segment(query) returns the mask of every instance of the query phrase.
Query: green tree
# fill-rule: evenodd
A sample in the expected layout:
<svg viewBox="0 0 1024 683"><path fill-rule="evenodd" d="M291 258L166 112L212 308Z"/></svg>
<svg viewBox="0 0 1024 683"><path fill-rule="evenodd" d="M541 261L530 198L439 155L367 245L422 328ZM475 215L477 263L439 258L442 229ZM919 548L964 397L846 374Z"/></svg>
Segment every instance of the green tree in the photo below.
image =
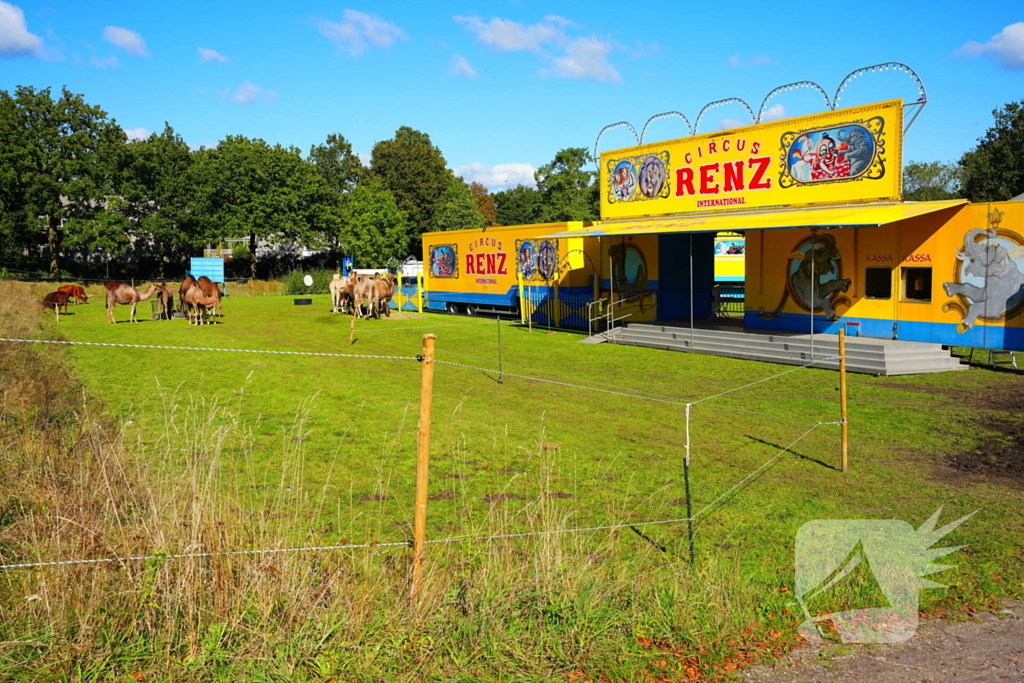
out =
<svg viewBox="0 0 1024 683"><path fill-rule="evenodd" d="M249 139L242 136L227 136L215 149L198 152L190 169L191 181L198 189L193 207L194 214L203 218L202 231L206 240L219 243L225 237L248 237L251 260L251 277L256 279L259 242L298 244L315 248L326 243L328 234L338 230L337 193L331 191L325 181L294 147L271 146L261 139Z"/></svg>
<svg viewBox="0 0 1024 683"><path fill-rule="evenodd" d="M146 238L146 248L156 253L159 278L165 278L165 266L169 260L180 262L189 251L199 248L203 241L197 217L188 209L197 189L189 182L193 179L189 172L194 156L187 144L166 122L162 134L151 134L147 139L127 142L118 191L127 203L125 213L132 220L137 238Z"/></svg>
<svg viewBox="0 0 1024 683"><path fill-rule="evenodd" d="M450 172L441 151L432 144L428 135L404 125L397 130L394 139L378 142L372 150L371 163L371 174L380 180L393 195L399 208L405 213L410 234L410 248L415 253L420 250L420 234L432 229L434 212L441 197L448 188Z"/></svg>
<svg viewBox="0 0 1024 683"><path fill-rule="evenodd" d="M1002 108L993 111L995 122L979 140L977 146L963 155L959 162L964 174L963 190L966 197L975 202L1000 201L1011 199L1024 193L1024 99L1019 102L1010 102Z"/></svg>
<svg viewBox="0 0 1024 683"><path fill-rule="evenodd" d="M961 189L963 174L961 166L937 162L910 162L903 168L903 195L905 199L915 201L934 201L950 199L955 199L961 197Z"/></svg>
<svg viewBox="0 0 1024 683"><path fill-rule="evenodd" d="M408 229L405 216L398 206L395 198L379 179L372 178L355 187L342 210L342 225L339 235L341 246L345 253L353 256L356 266L362 268L378 268L390 266L405 258L409 242Z"/></svg>
<svg viewBox="0 0 1024 683"><path fill-rule="evenodd" d="M600 210L597 182L597 172L585 169L593 163L590 153L584 148L567 148L558 152L552 162L539 168L535 174L538 189L544 200L544 221L548 222L578 220L599 220Z"/></svg>
<svg viewBox="0 0 1024 683"><path fill-rule="evenodd" d="M543 197L536 189L521 185L512 188L495 193L494 198L496 209L496 221L498 225L526 225L544 222L545 212Z"/></svg>
<svg viewBox="0 0 1024 683"><path fill-rule="evenodd" d="M487 226L498 226L497 218L495 198L487 189L484 185L476 181L472 181L469 186L476 204L478 210L483 216Z"/></svg>
<svg viewBox="0 0 1024 683"><path fill-rule="evenodd" d="M359 158L352 150L351 144L341 134L333 133L327 136L325 143L319 145L315 145L310 148L309 159L318 173L324 178L330 188L343 195L350 193L356 186L366 170Z"/></svg>
<svg viewBox="0 0 1024 683"><path fill-rule="evenodd" d="M71 93L65 87L57 100L53 99L49 88L39 90L26 86L18 86L13 94L0 90L0 170L0 200L11 217L6 223L9 231L26 239L38 234L40 223L45 226L50 255L49 272L54 278L59 273L59 259L66 233L78 227L103 210L105 198L113 193L113 176L126 136L119 126L99 107L87 104L81 95Z"/></svg>
<svg viewBox="0 0 1024 683"><path fill-rule="evenodd" d="M459 176L451 175L449 185L440 199L434 213L431 229L435 231L470 229L483 230L487 225L483 215L479 210L470 188Z"/></svg>

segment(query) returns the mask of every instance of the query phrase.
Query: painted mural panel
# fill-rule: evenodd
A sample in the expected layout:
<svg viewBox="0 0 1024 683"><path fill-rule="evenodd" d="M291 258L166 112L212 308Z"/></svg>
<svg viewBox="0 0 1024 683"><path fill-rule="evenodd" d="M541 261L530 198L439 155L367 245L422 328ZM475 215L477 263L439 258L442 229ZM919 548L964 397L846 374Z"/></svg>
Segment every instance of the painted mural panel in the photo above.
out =
<svg viewBox="0 0 1024 683"><path fill-rule="evenodd" d="M775 206L804 206L838 204L899 199L901 186L902 99L876 104L606 152L601 154L602 220L701 211L743 210Z"/></svg>
<svg viewBox="0 0 1024 683"><path fill-rule="evenodd" d="M432 245L429 249L429 255L430 273L432 277L446 279L450 278L455 279L459 277L458 258L458 247L454 244L443 244L441 245Z"/></svg>
<svg viewBox="0 0 1024 683"><path fill-rule="evenodd" d="M790 299L801 310L826 315L831 321L838 318L838 306L848 308L851 304L850 298L845 295L851 284L850 277L843 277L842 255L837 245L836 236L830 233L819 236L803 238L797 243L789 255L785 265L786 287L773 311L767 312L761 307L758 315L765 320L779 316ZM778 272L776 268L769 270Z"/></svg>

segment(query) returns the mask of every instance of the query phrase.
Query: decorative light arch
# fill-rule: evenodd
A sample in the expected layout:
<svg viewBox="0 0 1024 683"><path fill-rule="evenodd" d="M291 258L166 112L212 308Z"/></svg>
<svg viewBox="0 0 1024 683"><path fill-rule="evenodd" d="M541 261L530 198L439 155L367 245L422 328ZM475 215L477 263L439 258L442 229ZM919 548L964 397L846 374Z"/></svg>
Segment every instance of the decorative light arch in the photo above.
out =
<svg viewBox="0 0 1024 683"><path fill-rule="evenodd" d="M691 136L694 134L694 129L687 117L678 111L671 111L658 114L653 116L647 121L642 130L640 138L640 145L644 144L645 137L649 126L653 123L659 120L670 117L676 117L681 119L686 124L688 131L688 135Z"/></svg>
<svg viewBox="0 0 1024 683"><path fill-rule="evenodd" d="M700 124L704 114L712 109L732 103L737 103L743 106L748 113L752 124L756 124L756 118L753 111L747 102L742 99L734 97L716 101L708 104L701 110L697 117L694 127L694 135L699 133Z"/></svg>
<svg viewBox="0 0 1024 683"><path fill-rule="evenodd" d="M629 130L639 146L641 138L637 134L634 127L629 123L625 121L621 121L616 123L605 126L600 132L595 142L593 160L596 167L600 173L600 161L599 148L601 140L605 133L613 129L623 127Z"/></svg>
<svg viewBox="0 0 1024 683"><path fill-rule="evenodd" d="M857 69L847 75L838 88L834 97L832 108L835 109L839 104L842 94L849 84L859 76L869 73L873 73L891 70L905 74L914 81L918 91L918 100L904 104L904 109L912 109L909 115L905 120L903 134L907 132L927 103L927 94L922 79L910 66L896 62L887 62Z"/></svg>
<svg viewBox="0 0 1024 683"><path fill-rule="evenodd" d="M815 82L805 80L780 86L771 91L763 100L757 115L756 123L761 123L763 115L766 111L771 100L779 93L800 89L813 89L821 94L827 110L834 110L833 104L824 88Z"/></svg>

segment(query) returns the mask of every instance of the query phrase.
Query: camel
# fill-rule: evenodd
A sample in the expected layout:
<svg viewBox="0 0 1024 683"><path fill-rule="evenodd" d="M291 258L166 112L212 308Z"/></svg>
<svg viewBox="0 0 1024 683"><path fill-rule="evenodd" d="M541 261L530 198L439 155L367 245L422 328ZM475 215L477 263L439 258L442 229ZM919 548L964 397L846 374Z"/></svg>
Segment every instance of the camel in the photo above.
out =
<svg viewBox="0 0 1024 683"><path fill-rule="evenodd" d="M197 283L193 283L192 287L186 291L183 297L183 302L186 308L190 324L206 324L206 312L219 304L219 298L206 296Z"/></svg>
<svg viewBox="0 0 1024 683"><path fill-rule="evenodd" d="M157 295L160 306L160 318L168 320L173 319L174 312L173 301L173 294L170 288L166 286L166 283L161 283L157 288Z"/></svg>
<svg viewBox="0 0 1024 683"><path fill-rule="evenodd" d="M372 314L375 317L379 317L377 288L374 280L364 275L359 280L354 289L353 295L354 315L357 317L367 317ZM364 304L369 304L369 313L363 315L363 308Z"/></svg>
<svg viewBox="0 0 1024 683"><path fill-rule="evenodd" d="M83 287L76 285L63 285L56 291L66 293L70 299L74 297L76 305L79 303L84 303L88 301L89 297L87 296Z"/></svg>
<svg viewBox="0 0 1024 683"><path fill-rule="evenodd" d="M121 283L117 281L110 281L105 284L105 288L108 292L109 291L115 288L122 283Z"/></svg>
<svg viewBox="0 0 1024 683"><path fill-rule="evenodd" d="M107 318L111 324L116 324L114 313L115 304L127 305L131 304L130 322L138 322L136 315L137 307L138 303L149 299L157 289L157 285L155 283L151 285L145 294L141 294L138 289L127 284L119 283L113 289L108 289L106 298L107 308Z"/></svg>
<svg viewBox="0 0 1024 683"><path fill-rule="evenodd" d="M185 298L186 293L194 286L196 285L196 281L190 274L186 274L185 278L179 287L178 310L183 313L189 314Z"/></svg>
<svg viewBox="0 0 1024 683"><path fill-rule="evenodd" d="M379 312L383 312L388 317L390 317L390 302L394 294L396 286L396 279L393 274L389 273L379 279L375 278L373 282L376 289L378 300Z"/></svg>
<svg viewBox="0 0 1024 683"><path fill-rule="evenodd" d="M63 308L65 314L67 314L67 306L69 297L67 293L59 291L47 293L42 303L43 307L52 310L56 309L59 314L61 308Z"/></svg>
<svg viewBox="0 0 1024 683"><path fill-rule="evenodd" d="M335 273L329 286L332 302L332 313L339 313L339 305L344 311L343 298L344 289L347 282L347 278L343 280L340 274Z"/></svg>
<svg viewBox="0 0 1024 683"><path fill-rule="evenodd" d="M217 300L211 307L214 315L222 316L220 310L222 293L216 284L208 276L200 276L196 281L199 288L205 296Z"/></svg>

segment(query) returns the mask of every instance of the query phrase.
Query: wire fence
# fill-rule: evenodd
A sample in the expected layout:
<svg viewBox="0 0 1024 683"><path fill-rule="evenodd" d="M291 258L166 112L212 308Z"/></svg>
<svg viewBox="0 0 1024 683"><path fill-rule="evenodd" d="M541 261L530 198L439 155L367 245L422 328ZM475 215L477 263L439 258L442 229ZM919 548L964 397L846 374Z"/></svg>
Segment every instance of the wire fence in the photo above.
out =
<svg viewBox="0 0 1024 683"><path fill-rule="evenodd" d="M558 379L527 374L503 372L503 377L565 387L580 391L595 392L656 403L680 406L686 408L686 432L687 516L649 521L639 521L489 535L467 535L428 540L426 544L444 544L602 531L624 528L687 523L690 529L691 561L694 524L712 513L726 501L758 478L797 444L822 426L839 425L841 421L819 421L734 408L715 404L709 401L762 384L836 358L831 357L818 359L783 372L699 399L687 399L655 395L612 385L581 381L565 375L557 375ZM812 426L798 437L705 506L695 514L690 512L691 497L688 483L691 446L689 432L691 408L698 405L759 415L774 419L799 421ZM366 543L192 553L162 553L91 559L44 561L0 565L0 569L13 569L68 565L140 561L155 559L188 559L228 555L255 555L389 547L412 547L410 539L383 543ZM14 338L0 338L0 342L13 343L171 350L208 352L326 357L381 360L424 361L424 354L410 355L366 354L203 347ZM435 365L492 374L496 369L432 358ZM449 325L453 327L483 326L495 324L475 322ZM427 325L386 330L391 331L425 329ZM501 363L493 359L478 358L490 364ZM379 329L375 334L387 332Z"/></svg>

